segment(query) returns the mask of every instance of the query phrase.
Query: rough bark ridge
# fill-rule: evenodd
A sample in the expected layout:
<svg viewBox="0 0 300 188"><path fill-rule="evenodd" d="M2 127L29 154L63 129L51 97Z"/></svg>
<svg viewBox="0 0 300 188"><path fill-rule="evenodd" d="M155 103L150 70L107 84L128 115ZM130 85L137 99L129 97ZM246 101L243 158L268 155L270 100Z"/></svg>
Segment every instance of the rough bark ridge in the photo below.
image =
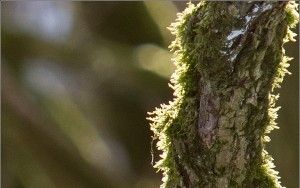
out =
<svg viewBox="0 0 300 188"><path fill-rule="evenodd" d="M178 15L177 21L171 25L171 31L176 37L175 41L171 44L171 48L175 55L174 62L177 68L171 79L175 99L167 105L163 105L151 114L150 120L152 120L151 128L154 132L154 139L158 139L157 148L162 151L161 160L154 166L163 172L163 182L162 187L236 187L281 187L277 173L273 168L272 159L264 149L264 143L270 141L266 134L276 127L275 119L277 109L274 103L278 96L274 94L274 88L278 87L287 71L289 58L284 55L283 43L293 39L294 35L289 28L294 27L298 21L297 5L293 2L244 2L202 2L195 6L190 3L187 9Z"/></svg>

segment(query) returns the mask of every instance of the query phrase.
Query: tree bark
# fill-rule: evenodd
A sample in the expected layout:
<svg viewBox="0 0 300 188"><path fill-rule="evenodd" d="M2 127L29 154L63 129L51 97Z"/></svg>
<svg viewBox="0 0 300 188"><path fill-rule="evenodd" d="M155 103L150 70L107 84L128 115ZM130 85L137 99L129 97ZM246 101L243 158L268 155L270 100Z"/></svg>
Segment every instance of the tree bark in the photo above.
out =
<svg viewBox="0 0 300 188"><path fill-rule="evenodd" d="M276 127L275 120L277 116L274 103L278 96L274 94L274 89L278 87L287 71L289 57L284 56L283 44L289 40L293 40L293 33L288 29L295 26L298 20L298 15L295 4L291 2L260 2L256 1L250 2L243 1L239 2L202 2L195 6L190 3L188 8L178 16L177 22L171 25L171 31L176 37L175 41L170 45L175 55L174 61L177 68L171 80L175 98L169 105L163 105L153 113L151 128L154 132L154 139L158 139L157 148L162 151L161 160L154 166L163 171L163 187L216 187L220 188L229 187L281 187L277 173L273 168L272 159L264 149L265 144L270 139L265 135Z"/></svg>

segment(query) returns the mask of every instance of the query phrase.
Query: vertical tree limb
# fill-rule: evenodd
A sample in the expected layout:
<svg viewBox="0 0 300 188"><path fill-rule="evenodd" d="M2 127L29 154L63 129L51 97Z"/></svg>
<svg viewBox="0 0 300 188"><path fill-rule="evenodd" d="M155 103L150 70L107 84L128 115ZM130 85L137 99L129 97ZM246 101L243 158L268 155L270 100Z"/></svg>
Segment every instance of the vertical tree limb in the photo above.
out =
<svg viewBox="0 0 300 188"><path fill-rule="evenodd" d="M272 159L264 149L264 144L270 140L266 134L276 127L275 120L277 116L275 102L279 95L274 95L274 89L278 87L287 71L289 58L284 55L283 43L293 39L293 34L290 30L298 21L297 5L293 2L260 2L256 1L250 2L242 1L240 2L202 2L195 6L191 3L184 12L179 14L177 21L171 25L171 31L176 37L175 41L171 44L171 48L175 55L174 61L177 68L171 80L175 98L169 105L163 105L153 113L151 128L154 132L155 138L159 139L157 146L162 152L161 159L155 166L164 173L162 187L271 187L281 187L277 173L273 168Z"/></svg>

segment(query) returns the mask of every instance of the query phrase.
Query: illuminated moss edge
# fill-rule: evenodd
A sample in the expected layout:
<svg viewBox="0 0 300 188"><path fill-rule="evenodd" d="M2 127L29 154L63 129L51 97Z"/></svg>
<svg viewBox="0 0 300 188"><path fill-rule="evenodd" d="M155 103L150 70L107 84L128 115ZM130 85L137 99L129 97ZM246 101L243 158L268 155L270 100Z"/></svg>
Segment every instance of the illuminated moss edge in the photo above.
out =
<svg viewBox="0 0 300 188"><path fill-rule="evenodd" d="M174 91L175 99L167 104L162 104L160 108L156 108L154 112L149 113L150 117L146 118L152 121L151 129L154 133L153 139L158 139L157 146L158 150L162 151L161 159L153 166L163 173L162 183L161 187L174 187L182 184L182 178L180 173L176 169L175 158L173 154L172 138L180 137L181 135L185 135L185 138L195 138L194 132L189 130L193 128L195 122L198 118L195 94L198 86L197 71L201 69L193 57L200 54L194 55L193 49L189 49L189 46L185 44L188 30L187 22L201 7L206 5L205 1L195 5L189 2L187 7L182 13L178 13L178 17L175 23L172 23L170 29L172 33L176 37L170 46L171 51L175 53L173 61L176 67L176 69L171 78L171 82L170 86ZM279 65L276 71L272 86L271 92L269 96L269 123L262 136L262 140L267 143L270 139L267 135L272 130L278 128L275 121L277 117L277 112L280 107L275 107L275 102L280 95L274 93L274 89L279 88L286 73L290 74L287 69L289 65L288 61L293 59L284 55L284 49L282 49L283 54ZM294 37L296 34L289 29L295 27L299 20L299 16L297 10L298 5L294 2L289 2L285 8L286 18L288 25L286 37L283 39L283 43L290 41L295 41ZM268 174L270 180L265 187L281 187L279 180L278 172L275 171L272 157L263 149L262 152L264 163L260 168L262 173ZM185 113L180 114L183 108Z"/></svg>

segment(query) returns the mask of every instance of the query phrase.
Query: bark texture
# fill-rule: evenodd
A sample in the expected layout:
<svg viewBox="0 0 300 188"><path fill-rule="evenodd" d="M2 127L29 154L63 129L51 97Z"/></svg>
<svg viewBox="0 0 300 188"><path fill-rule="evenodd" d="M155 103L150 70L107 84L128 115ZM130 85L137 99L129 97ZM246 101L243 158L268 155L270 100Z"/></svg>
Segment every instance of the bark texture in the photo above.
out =
<svg viewBox="0 0 300 188"><path fill-rule="evenodd" d="M171 86L174 90L175 99L167 105L163 105L155 111L149 119L153 121L151 128L154 132L154 139L158 139L157 148L163 151L161 158L155 165L164 174L162 187L216 187L220 188L231 187L281 187L277 173L273 168L272 159L264 149L265 142L270 141L266 134L276 127L277 109L274 103L278 96L274 94L274 89L279 86L287 70L289 58L284 55L283 44L288 41L293 39L293 33L288 29L295 26L298 20L298 14L296 10L296 4L292 2L249 2L244 1L240 2L202 2L195 6L191 3L184 12L179 14L177 21L171 25L171 31L176 37L175 41L171 44L171 48L175 55L174 62L177 68L171 79Z"/></svg>

